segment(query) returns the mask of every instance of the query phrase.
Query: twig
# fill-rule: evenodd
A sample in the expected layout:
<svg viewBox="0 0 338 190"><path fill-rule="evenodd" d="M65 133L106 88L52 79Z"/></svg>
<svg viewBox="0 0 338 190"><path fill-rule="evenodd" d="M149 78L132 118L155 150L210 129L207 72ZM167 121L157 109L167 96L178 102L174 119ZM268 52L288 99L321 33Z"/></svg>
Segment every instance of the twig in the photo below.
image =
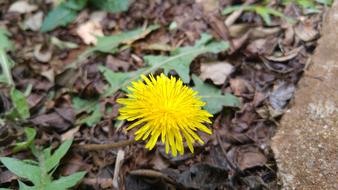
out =
<svg viewBox="0 0 338 190"><path fill-rule="evenodd" d="M157 178L161 178L170 183L174 185L177 183L172 179L166 175L160 172L154 170L146 169L137 169L139 170L134 170L130 172L129 173L129 174L134 175L148 177Z"/></svg>
<svg viewBox="0 0 338 190"><path fill-rule="evenodd" d="M132 144L136 141L133 139L132 140L128 140L116 142L117 143L107 144L84 144L76 145L72 146L74 147L91 151L94 150L105 150L117 148L124 147Z"/></svg>

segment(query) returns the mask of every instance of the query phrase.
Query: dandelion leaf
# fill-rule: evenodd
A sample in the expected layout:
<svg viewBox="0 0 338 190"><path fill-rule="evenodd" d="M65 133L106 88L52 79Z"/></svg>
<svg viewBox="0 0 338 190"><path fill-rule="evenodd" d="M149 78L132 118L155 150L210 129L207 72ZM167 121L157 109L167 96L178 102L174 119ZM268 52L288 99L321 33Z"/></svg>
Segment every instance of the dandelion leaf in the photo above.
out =
<svg viewBox="0 0 338 190"><path fill-rule="evenodd" d="M150 67L156 68L160 68L164 69L164 73L167 74L172 70L175 70L176 72L186 84L190 81L189 72L191 62L198 56L204 53L218 53L224 51L229 48L229 44L223 41L219 42L212 42L212 37L207 34L202 34L201 39L196 42L194 46L190 46L179 48L172 52L170 56L153 56L155 55L144 56L145 62L150 65Z"/></svg>
<svg viewBox="0 0 338 190"><path fill-rule="evenodd" d="M197 76L193 75L192 78L194 82L195 85L194 90L198 91L199 94L206 103L205 107L203 108L213 114L220 112L222 110L223 106L232 107L239 107L240 105L240 100L235 96L229 93L222 95L221 90L211 85L205 83L200 79Z"/></svg>

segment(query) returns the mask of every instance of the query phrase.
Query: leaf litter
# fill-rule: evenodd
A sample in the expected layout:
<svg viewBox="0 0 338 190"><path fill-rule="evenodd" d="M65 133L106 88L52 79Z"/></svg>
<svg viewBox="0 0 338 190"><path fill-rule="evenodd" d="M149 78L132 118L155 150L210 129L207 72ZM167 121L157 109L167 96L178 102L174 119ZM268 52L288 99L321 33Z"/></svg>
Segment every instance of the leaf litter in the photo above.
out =
<svg viewBox="0 0 338 190"><path fill-rule="evenodd" d="M251 1L147 1L109 1L81 1L77 4L70 0L54 6L46 2L6 1L0 3L0 47L4 53L0 61L2 65L0 76L1 85L0 96L0 155L7 168L0 166L0 187L18 188L17 179L22 187L27 181L10 173L12 163L22 164L20 160L35 157L28 147L32 144L40 147L56 149L65 140L73 139L73 143L64 159L57 159L61 167L55 170L52 177L70 176L77 172L86 171L86 176L80 172L75 178L84 178L74 189L126 189L130 190L159 189L279 189L276 164L270 148L269 142L275 131L280 117L286 109L309 57L316 46L324 8L324 4L317 4L315 14L305 14L315 8L292 3L282 5L277 3L262 4ZM123 96L128 85L142 74L152 73L157 74L161 72L181 78L187 84L197 90L207 104L204 108L214 114L211 136L200 134L205 144L196 146L195 153L174 157L165 154L164 147L159 143L157 148L149 152L143 148L143 143L132 143L133 134L124 130L129 122L116 122L119 106L115 100ZM33 127L37 133L26 135L28 127ZM116 147L108 150L100 144ZM22 145L19 151L11 148ZM81 148L92 144L91 149ZM45 15L42 23L41 16ZM301 20L296 19L301 15Z"/></svg>

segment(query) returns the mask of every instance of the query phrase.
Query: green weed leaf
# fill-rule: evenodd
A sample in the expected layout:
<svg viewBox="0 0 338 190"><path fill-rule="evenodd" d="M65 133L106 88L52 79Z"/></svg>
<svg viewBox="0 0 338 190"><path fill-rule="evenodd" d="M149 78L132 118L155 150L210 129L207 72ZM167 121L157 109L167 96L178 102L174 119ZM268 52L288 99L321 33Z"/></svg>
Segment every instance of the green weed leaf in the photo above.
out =
<svg viewBox="0 0 338 190"><path fill-rule="evenodd" d="M68 0L70 1L63 2L55 8L49 12L43 22L40 30L43 32L47 32L52 30L58 27L59 26L66 26L75 19L78 13L81 9L83 9L87 2L87 0Z"/></svg>
<svg viewBox="0 0 338 190"><path fill-rule="evenodd" d="M207 52L216 53L226 50L230 45L226 42L211 42L212 37L207 34L202 34L201 39L196 42L194 46L189 46L176 49L178 50L173 51L171 56L144 56L144 59L148 66L132 72L114 72L109 69L105 67L100 67L100 70L105 78L109 83L110 87L105 94L106 96L114 93L120 89L127 91L126 87L133 81L137 80L141 74L148 74L155 71L160 68L164 69L166 74L171 70L175 70L179 74L182 79L186 83L190 81L189 72L189 67L192 61L199 55Z"/></svg>
<svg viewBox="0 0 338 190"><path fill-rule="evenodd" d="M214 53L218 53L225 50L229 48L229 44L226 42L213 42L209 43L213 37L207 34L202 34L201 39L196 42L195 46L190 46L179 48L172 52L171 56L152 56L152 55L144 57L145 62L149 64L151 67L158 68L163 68L165 74L168 74L171 70L175 70L184 82L187 83L190 81L189 73L190 69L190 64L195 58L201 54L209 52Z"/></svg>
<svg viewBox="0 0 338 190"><path fill-rule="evenodd" d="M40 183L40 178L41 174L40 169L38 166L31 165L24 162L23 161L12 158L6 157L2 157L0 160L9 170L18 176L29 180L35 185Z"/></svg>
<svg viewBox="0 0 338 190"><path fill-rule="evenodd" d="M74 186L85 176L86 172L78 172L69 176L63 177L61 177L57 180L53 181L46 186L45 190L66 190L69 188Z"/></svg>
<svg viewBox="0 0 338 190"><path fill-rule="evenodd" d="M26 119L30 117L29 107L27 101L26 102L26 97L24 95L21 91L17 90L14 88L13 87L10 93L11 99L13 103L14 107L15 110L18 115L16 116L22 119Z"/></svg>
<svg viewBox="0 0 338 190"><path fill-rule="evenodd" d="M274 16L279 17L285 20L290 23L292 23L295 21L291 18L286 16L281 12L277 10L266 6L254 5L237 5L233 6L227 7L223 10L222 14L225 15L229 14L235 11L240 10L251 12L254 12L260 16L267 25L271 25L271 16Z"/></svg>
<svg viewBox="0 0 338 190"><path fill-rule="evenodd" d="M102 10L105 10L114 13L122 12L128 10L129 4L130 3L129 0L90 0L90 3L94 5L96 7Z"/></svg>
<svg viewBox="0 0 338 190"><path fill-rule="evenodd" d="M53 153L51 157L47 158L45 158L45 167L47 173L57 166L64 155L66 154L70 147L72 143L72 141L71 140L67 140Z"/></svg>
<svg viewBox="0 0 338 190"><path fill-rule="evenodd" d="M7 30L0 28L0 48L4 49L5 50L12 50L14 49L14 45L13 44L9 39L8 37L10 34Z"/></svg>
<svg viewBox="0 0 338 190"><path fill-rule="evenodd" d="M36 134L36 130L33 128L26 127L24 130L26 136L26 140L24 142L16 143L14 148L13 149L13 153L15 153L29 148L29 147L33 142L35 138Z"/></svg>
<svg viewBox="0 0 338 190"><path fill-rule="evenodd" d="M116 53L118 50L119 45L124 44L129 44L132 42L144 37L151 32L159 28L161 26L157 25L152 25L146 28L141 28L130 31L124 32L122 32L118 34L110 36L98 37L98 40L96 46L92 48L93 51L97 51L107 53Z"/></svg>
<svg viewBox="0 0 338 190"><path fill-rule="evenodd" d="M194 75L193 74L192 78L194 82L195 86L193 89L199 92L198 96L201 96L203 100L207 103L205 107L204 108L208 111L213 114L220 112L222 110L223 106L232 107L239 107L240 103L239 99L235 96L229 93L222 95L221 90L211 85L205 83L196 76Z"/></svg>

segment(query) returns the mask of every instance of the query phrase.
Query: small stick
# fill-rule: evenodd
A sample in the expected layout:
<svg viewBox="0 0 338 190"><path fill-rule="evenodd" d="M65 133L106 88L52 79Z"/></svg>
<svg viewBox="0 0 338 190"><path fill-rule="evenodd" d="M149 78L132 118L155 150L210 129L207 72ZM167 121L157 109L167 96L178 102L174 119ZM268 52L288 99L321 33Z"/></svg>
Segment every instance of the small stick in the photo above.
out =
<svg viewBox="0 0 338 190"><path fill-rule="evenodd" d="M154 170L146 169L137 169L139 170L134 170L129 172L129 174L134 175L148 177L157 178L161 178L168 182L172 184L176 184L175 181L166 175L160 172Z"/></svg>
<svg viewBox="0 0 338 190"><path fill-rule="evenodd" d="M132 144L136 141L133 139L129 140L120 141L115 143L107 144L82 144L74 145L73 147L79 148L91 151L92 150L107 150L117 148L124 147Z"/></svg>

